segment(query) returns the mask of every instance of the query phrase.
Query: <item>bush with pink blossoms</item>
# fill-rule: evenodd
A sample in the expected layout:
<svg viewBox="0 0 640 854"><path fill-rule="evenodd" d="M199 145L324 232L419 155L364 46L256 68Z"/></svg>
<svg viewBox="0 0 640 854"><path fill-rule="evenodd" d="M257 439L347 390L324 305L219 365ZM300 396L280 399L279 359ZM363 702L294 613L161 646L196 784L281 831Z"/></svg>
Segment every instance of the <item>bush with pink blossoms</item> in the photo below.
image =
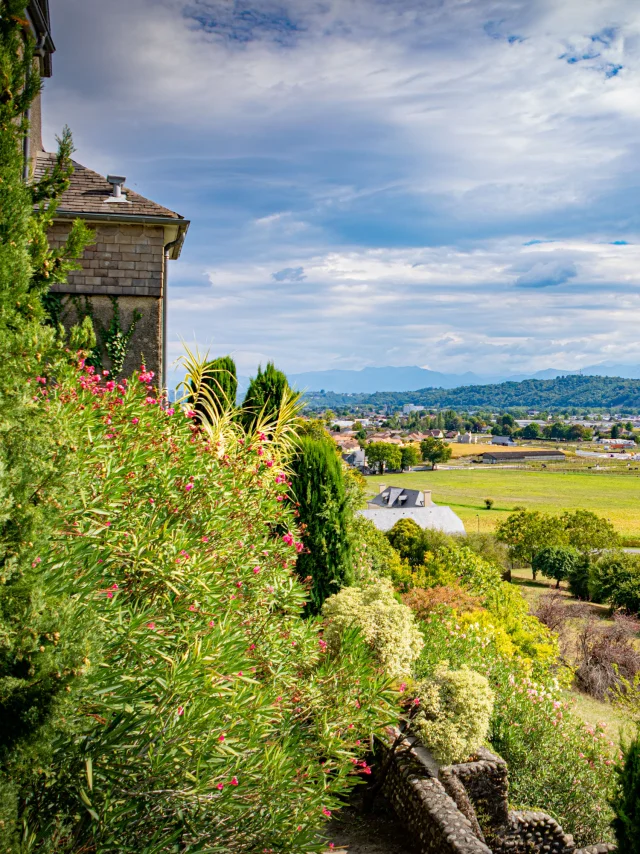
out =
<svg viewBox="0 0 640 854"><path fill-rule="evenodd" d="M80 438L74 462L75 490L61 509L61 527L38 566L43 581L73 608L75 629L87 638L88 654L52 738L54 759L22 796L22 819L38 851L163 852L173 850L263 851L296 852L322 848L319 832L327 816L364 774L362 760L370 735L395 717L395 694L371 662L368 650L356 633L345 637L338 653L329 653L318 621L301 619L306 594L293 572L300 542L286 479L278 471L268 438L237 436L223 447L211 441L182 410L168 411L148 387L153 379L147 374L116 386L85 370L76 384L52 391L66 418L77 425Z"/></svg>

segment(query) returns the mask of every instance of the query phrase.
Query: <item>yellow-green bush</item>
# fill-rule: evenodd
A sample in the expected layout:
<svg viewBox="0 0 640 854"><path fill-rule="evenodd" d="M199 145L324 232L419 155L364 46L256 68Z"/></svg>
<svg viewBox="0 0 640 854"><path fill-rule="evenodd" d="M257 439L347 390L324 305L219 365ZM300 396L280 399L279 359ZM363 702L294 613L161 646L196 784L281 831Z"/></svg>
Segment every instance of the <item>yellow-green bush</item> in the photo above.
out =
<svg viewBox="0 0 640 854"><path fill-rule="evenodd" d="M332 652L339 650L344 634L353 628L357 628L386 674L392 678L410 677L412 664L419 655L423 645L422 635L416 625L411 609L397 600L391 582L386 579L382 579L365 587L349 587L328 598L323 605L323 613L327 620L324 639Z"/></svg>
<svg viewBox="0 0 640 854"><path fill-rule="evenodd" d="M486 678L465 666L458 670L451 670L444 663L436 668L433 678L420 681L416 687L421 709L413 724L415 730L440 763L446 764L464 761L475 753L487 738L494 701L494 695Z"/></svg>

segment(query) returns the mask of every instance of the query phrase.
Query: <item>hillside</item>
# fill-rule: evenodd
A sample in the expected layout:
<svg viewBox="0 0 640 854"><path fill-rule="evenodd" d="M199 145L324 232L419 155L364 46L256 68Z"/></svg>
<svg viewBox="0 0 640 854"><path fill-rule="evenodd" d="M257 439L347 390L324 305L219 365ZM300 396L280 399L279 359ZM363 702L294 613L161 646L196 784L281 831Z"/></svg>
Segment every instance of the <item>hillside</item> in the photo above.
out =
<svg viewBox="0 0 640 854"><path fill-rule="evenodd" d="M469 385L451 389L439 388L427 388L416 391L363 394L308 393L305 397L310 408L327 408L356 404L398 408L408 403L430 407L451 408L462 410L484 408L503 410L510 408L533 408L546 410L576 408L640 410L640 380L601 376L569 375L546 380L528 379L518 382L509 381L497 384L481 385Z"/></svg>

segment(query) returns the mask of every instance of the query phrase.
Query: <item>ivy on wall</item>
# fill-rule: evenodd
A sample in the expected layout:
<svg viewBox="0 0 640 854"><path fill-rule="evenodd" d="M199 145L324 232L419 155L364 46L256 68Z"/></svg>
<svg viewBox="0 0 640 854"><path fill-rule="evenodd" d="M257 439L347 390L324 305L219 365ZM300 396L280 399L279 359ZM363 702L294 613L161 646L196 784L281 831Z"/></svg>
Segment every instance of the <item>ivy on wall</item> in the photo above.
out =
<svg viewBox="0 0 640 854"><path fill-rule="evenodd" d="M79 324L88 317L91 321L96 332L96 344L85 362L101 372L103 368L103 355L107 356L110 362L110 371L113 376L118 376L122 371L124 364L135 329L143 315L135 308L129 327L125 329L122 324L118 296L109 296L113 308L111 320L107 328L100 320L95 318L93 305L89 297L85 296L81 299L78 295L71 295L67 298L73 303ZM56 304L51 307L53 311L48 307L50 316L53 323L56 310L60 323L63 316L63 304L61 299L60 305Z"/></svg>

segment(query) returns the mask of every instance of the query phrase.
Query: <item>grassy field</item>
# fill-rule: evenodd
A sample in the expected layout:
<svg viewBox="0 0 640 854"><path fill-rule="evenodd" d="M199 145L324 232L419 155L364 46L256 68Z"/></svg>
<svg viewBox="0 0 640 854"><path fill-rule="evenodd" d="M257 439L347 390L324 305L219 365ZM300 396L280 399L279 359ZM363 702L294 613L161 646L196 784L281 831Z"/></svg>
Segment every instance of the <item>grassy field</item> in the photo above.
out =
<svg viewBox="0 0 640 854"><path fill-rule="evenodd" d="M488 444L470 444L451 442L449 445L452 451L452 459L456 459L464 457L473 457L485 453L489 453L497 451L512 452L518 452L522 451L522 447L499 446ZM552 447L555 449L555 445Z"/></svg>
<svg viewBox="0 0 640 854"><path fill-rule="evenodd" d="M379 482L416 489L431 489L434 503L449 505L462 519L467 530L490 532L516 506L523 506L528 509L554 513L581 508L590 510L609 519L621 534L632 537L640 537L640 477L635 472L611 473L531 471L519 469L498 469L480 465L468 468L445 469L366 477L370 493L377 493ZM489 511L484 508L484 497L494 498L494 508Z"/></svg>

